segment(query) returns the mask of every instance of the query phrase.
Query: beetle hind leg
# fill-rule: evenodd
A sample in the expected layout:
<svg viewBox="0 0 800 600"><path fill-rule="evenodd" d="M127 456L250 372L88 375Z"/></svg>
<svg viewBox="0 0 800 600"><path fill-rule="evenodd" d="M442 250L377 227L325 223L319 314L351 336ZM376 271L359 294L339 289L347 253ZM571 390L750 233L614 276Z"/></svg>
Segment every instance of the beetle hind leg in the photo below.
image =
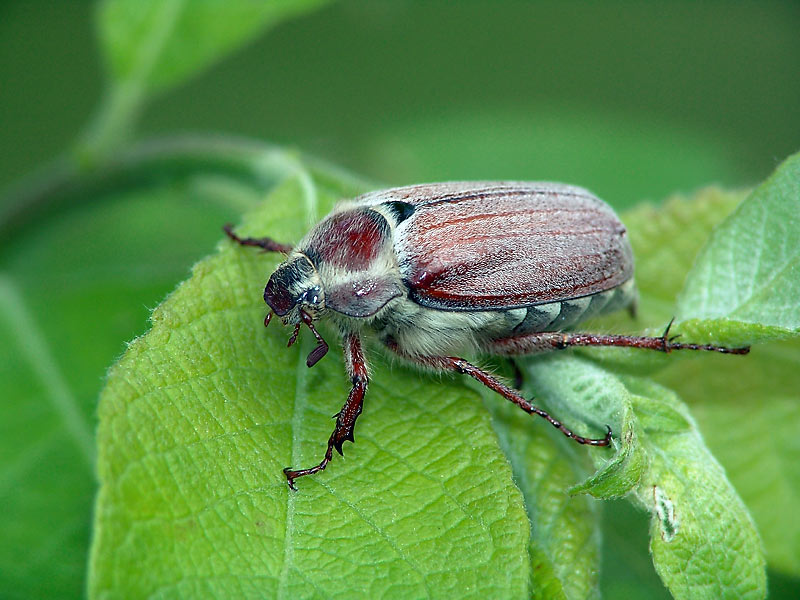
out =
<svg viewBox="0 0 800 600"><path fill-rule="evenodd" d="M589 438L578 435L544 410L536 406L522 396L520 392L505 385L492 375L462 358L442 356L418 356L406 354L391 340L386 345L401 357L425 367L441 371L453 371L470 376L517 406L528 414L534 414L543 418L566 436L580 444L596 446L609 446L612 436L611 426L607 426L607 432L603 438Z"/></svg>
<svg viewBox="0 0 800 600"><path fill-rule="evenodd" d="M750 351L750 346L736 347L728 347L710 344L700 344L675 342L679 335L669 336L672 320L661 336L639 336L562 332L545 332L531 333L494 340L487 344L486 350L490 353L507 356L522 355L564 349L577 346L607 346L628 347L654 350L668 353L678 350L711 351L728 354L744 355Z"/></svg>

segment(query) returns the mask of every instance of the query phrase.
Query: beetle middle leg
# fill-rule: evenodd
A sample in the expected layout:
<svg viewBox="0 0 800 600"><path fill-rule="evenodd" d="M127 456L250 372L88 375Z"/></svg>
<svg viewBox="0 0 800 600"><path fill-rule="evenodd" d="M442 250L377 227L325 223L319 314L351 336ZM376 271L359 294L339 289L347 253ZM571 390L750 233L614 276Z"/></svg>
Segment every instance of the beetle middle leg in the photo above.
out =
<svg viewBox="0 0 800 600"><path fill-rule="evenodd" d="M356 420L362 411L364 398L368 384L368 370L361 341L357 334L348 334L344 340L344 352L347 371L352 381L352 388L345 403L337 415L335 428L328 441L325 455L320 463L312 467L301 469L294 469L287 467L283 470L290 488L296 490L294 482L297 478L317 473L325 469L332 458L334 448L342 455L342 446L345 441L354 442L354 432Z"/></svg>
<svg viewBox="0 0 800 600"><path fill-rule="evenodd" d="M293 248L293 246L277 242L268 237L260 238L254 238L250 237L244 238L240 237L234 232L232 224L225 224L222 229L230 239L243 246L248 246L259 247L265 252L279 252L287 255Z"/></svg>
<svg viewBox="0 0 800 600"><path fill-rule="evenodd" d="M426 367L442 371L453 371L463 374L468 375L502 396L529 414L534 414L543 418L565 435L581 444L596 446L608 446L612 436L611 428L607 426L608 431L604 438L595 439L579 436L544 410L536 406L524 398L521 393L505 385L492 375L462 358L443 356L417 356L406 354L395 343L388 341L387 347L405 359Z"/></svg>
<svg viewBox="0 0 800 600"><path fill-rule="evenodd" d="M661 336L639 336L561 332L538 332L494 340L487 345L487 349L490 353L511 356L558 350L576 346L611 346L649 349L668 353L675 350L711 351L729 354L748 354L750 346L736 347L729 347L707 344L680 343L674 341L678 336L668 336L672 322L670 322Z"/></svg>

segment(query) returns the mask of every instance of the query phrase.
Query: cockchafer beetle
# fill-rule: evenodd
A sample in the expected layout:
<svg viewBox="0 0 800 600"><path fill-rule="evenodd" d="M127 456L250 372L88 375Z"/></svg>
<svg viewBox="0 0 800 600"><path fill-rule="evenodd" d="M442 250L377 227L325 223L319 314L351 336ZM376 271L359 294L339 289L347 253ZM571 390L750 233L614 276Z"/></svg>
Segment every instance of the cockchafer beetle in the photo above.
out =
<svg viewBox="0 0 800 600"><path fill-rule="evenodd" d="M610 426L603 439L581 437L491 374L458 356L464 353L515 356L580 346L622 346L666 351L690 349L745 354L749 349L673 342L668 327L661 337L592 334L565 332L586 318L633 305L636 297L633 256L625 228L608 204L581 187L546 182L453 182L409 186L368 193L339 204L294 247L265 238L240 238L228 224L223 229L234 242L288 255L268 280L263 296L270 309L265 325L275 313L284 324L295 326L288 345L295 341L304 323L319 343L306 359L310 368L329 351L313 322L324 317L333 321L341 331L346 368L353 386L337 418L322 461L311 468L283 470L291 489L297 478L322 471L346 440L354 441L354 426L361 411L369 377L361 337L370 330L391 353L425 368L467 374L530 414L537 414L581 445L608 446L612 435Z"/></svg>

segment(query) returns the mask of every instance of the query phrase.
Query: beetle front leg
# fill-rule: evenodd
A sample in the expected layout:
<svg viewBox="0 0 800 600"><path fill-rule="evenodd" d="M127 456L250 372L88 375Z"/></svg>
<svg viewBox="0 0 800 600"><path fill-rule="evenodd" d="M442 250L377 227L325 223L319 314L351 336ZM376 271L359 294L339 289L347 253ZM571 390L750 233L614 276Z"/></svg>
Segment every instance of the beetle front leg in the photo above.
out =
<svg viewBox="0 0 800 600"><path fill-rule="evenodd" d="M461 358L442 356L417 356L406 354L392 341L388 341L387 346L403 358L429 368L437 370L452 371L468 375L511 402L529 414L534 414L543 418L566 436L581 444L596 446L609 446L612 435L611 428L607 425L607 434L602 438L597 439L584 437L576 434L544 410L536 406L524 398L521 393L505 385L489 373Z"/></svg>
<svg viewBox="0 0 800 600"><path fill-rule="evenodd" d="M225 224L222 229L230 239L240 245L245 246L259 247L265 252L279 252L285 254L289 254L293 248L291 245L280 243L275 241L268 237L260 238L254 238L250 237L244 238L239 237L233 230L232 224Z"/></svg>
<svg viewBox="0 0 800 600"><path fill-rule="evenodd" d="M317 473L325 469L332 458L334 448L342 455L342 446L345 441L354 442L354 431L356 420L362 411L363 401L368 385L368 370L360 337L356 334L347 334L344 339L344 352L346 367L352 382L352 387L346 402L336 416L336 425L328 441L324 457L318 465L308 468L295 470L288 467L283 470L291 490L297 490L294 480L300 477Z"/></svg>
<svg viewBox="0 0 800 600"><path fill-rule="evenodd" d="M494 354L510 356L544 352L578 346L611 346L649 349L667 353L678 350L712 351L722 353L743 355L750 351L750 347L727 347L708 344L678 343L674 341L678 336L668 336L672 322L671 320L661 337L559 332L541 332L494 340L487 345L487 350Z"/></svg>

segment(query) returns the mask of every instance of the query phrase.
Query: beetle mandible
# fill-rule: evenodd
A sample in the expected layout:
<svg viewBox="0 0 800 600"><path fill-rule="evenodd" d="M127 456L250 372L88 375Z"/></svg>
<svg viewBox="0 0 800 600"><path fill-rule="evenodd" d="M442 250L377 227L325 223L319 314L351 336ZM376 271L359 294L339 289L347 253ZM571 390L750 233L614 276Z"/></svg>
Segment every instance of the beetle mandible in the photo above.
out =
<svg viewBox="0 0 800 600"><path fill-rule="evenodd" d="M304 323L318 342L307 358L307 367L313 367L329 349L313 323L322 317L332 320L341 332L345 362L353 386L339 414L321 463L305 469L283 469L290 488L295 489L295 479L322 471L347 439L353 443L355 423L361 412L369 378L362 339L369 330L392 353L423 368L467 374L530 414L539 415L576 442L595 446L609 446L612 434L610 426L604 438L581 437L488 372L459 357L462 353L514 356L582 346L626 346L667 352L686 349L745 354L750 349L673 342L668 326L661 337L575 333L566 331L588 317L635 305L634 257L623 225L609 205L581 187L548 182L453 182L409 186L368 193L340 203L294 247L268 238L240 238L228 224L223 230L237 243L287 254L267 282L263 297L270 309L264 325L276 314L284 324L295 326L288 345L295 341Z"/></svg>

